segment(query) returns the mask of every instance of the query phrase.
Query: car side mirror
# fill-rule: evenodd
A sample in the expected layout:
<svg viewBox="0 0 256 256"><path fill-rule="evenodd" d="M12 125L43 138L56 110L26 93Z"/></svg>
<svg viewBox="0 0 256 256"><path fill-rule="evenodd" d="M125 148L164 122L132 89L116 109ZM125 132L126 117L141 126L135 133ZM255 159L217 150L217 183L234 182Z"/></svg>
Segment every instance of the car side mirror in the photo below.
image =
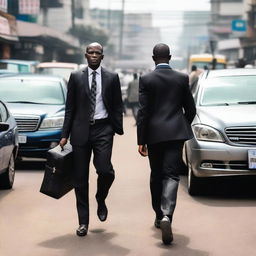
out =
<svg viewBox="0 0 256 256"><path fill-rule="evenodd" d="M0 122L0 132L7 131L9 128L9 124Z"/></svg>

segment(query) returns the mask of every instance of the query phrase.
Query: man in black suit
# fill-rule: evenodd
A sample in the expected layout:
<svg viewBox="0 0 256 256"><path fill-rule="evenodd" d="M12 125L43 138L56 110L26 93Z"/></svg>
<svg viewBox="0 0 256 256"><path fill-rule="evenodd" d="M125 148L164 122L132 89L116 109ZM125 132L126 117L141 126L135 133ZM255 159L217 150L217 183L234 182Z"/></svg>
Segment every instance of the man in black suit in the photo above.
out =
<svg viewBox="0 0 256 256"><path fill-rule="evenodd" d="M152 72L141 77L139 87L139 100L140 106L137 121L137 132L139 149L138 150L143 157L148 155L151 169L150 186L151 191L152 205L156 215L155 226L162 229L162 239L164 244L170 244L173 239L171 226L173 214L175 208L179 179L179 169L181 165L182 157L182 150L184 141L192 138L193 134L190 125L196 113L194 101L189 89L189 79L187 75L173 70L169 65L171 57L168 45L164 44L157 44L153 50L153 59L156 65L156 69Z"/></svg>
<svg viewBox="0 0 256 256"><path fill-rule="evenodd" d="M86 47L85 57L88 63L88 67L77 71L72 72L68 84L68 89L65 114L65 120L63 125L62 138L59 146L64 147L70 135L70 141L72 145L74 154L74 171L75 191L79 223L79 227L76 232L78 236L84 236L88 233L89 215L89 206L88 187L89 167L92 151L94 156L93 161L95 167L98 175L96 199L98 204L97 215L101 221L105 221L107 217L108 211L105 202L108 193L114 179L114 170L111 161L113 138L114 134L123 134L122 114L123 108L119 78L117 74L109 72L100 65L103 58L103 47L98 43L93 43Z"/></svg>

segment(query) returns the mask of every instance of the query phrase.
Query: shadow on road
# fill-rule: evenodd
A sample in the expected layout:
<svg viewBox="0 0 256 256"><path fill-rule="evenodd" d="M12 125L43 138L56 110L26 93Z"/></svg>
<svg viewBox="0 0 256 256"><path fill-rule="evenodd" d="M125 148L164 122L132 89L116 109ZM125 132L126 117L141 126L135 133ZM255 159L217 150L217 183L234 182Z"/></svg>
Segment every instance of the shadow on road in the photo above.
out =
<svg viewBox="0 0 256 256"><path fill-rule="evenodd" d="M0 190L0 201L6 196L13 191L11 190L13 189L9 189L7 190Z"/></svg>
<svg viewBox="0 0 256 256"><path fill-rule="evenodd" d="M42 242L39 245L43 247L63 250L63 256L68 256L73 255L77 256L94 255L104 255L119 256L123 256L127 255L130 251L129 249L116 245L111 242L112 239L118 235L112 232L107 232L103 229L90 230L86 237L78 237L75 235L68 234L63 236L53 238L53 239Z"/></svg>
<svg viewBox="0 0 256 256"><path fill-rule="evenodd" d="M255 189L256 177L252 176L237 176L233 177L220 177L204 179L201 181L200 188L200 194L197 196L193 196L193 199L205 204L212 206L238 207L243 206L256 206L256 191ZM183 176L180 183L183 189L187 191L187 177Z"/></svg>
<svg viewBox="0 0 256 256"><path fill-rule="evenodd" d="M210 254L209 253L204 251L193 249L188 247L189 242L189 238L183 235L177 234L173 231L174 240L171 245L167 246L162 243L161 238L161 230L154 227L152 227L153 233L154 231L153 237L160 241L156 243L156 246L165 250L163 253L159 254L161 256L180 255L199 256L207 256Z"/></svg>

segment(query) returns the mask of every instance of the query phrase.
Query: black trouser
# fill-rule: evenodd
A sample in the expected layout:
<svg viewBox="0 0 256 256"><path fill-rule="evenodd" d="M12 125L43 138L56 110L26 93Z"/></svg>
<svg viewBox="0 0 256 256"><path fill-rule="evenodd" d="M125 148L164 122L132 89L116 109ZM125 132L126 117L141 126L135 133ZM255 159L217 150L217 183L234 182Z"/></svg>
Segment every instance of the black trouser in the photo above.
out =
<svg viewBox="0 0 256 256"><path fill-rule="evenodd" d="M96 171L98 175L97 184L97 189L96 198L98 202L103 202L106 198L108 194L109 189L113 183L115 175L111 160L113 140L114 131L110 124L106 123L101 123L90 126L89 138L87 144L83 146L73 146L74 157L75 167L75 192L77 204L77 208L79 221L79 224L89 224L89 197L88 193L89 189L89 185L88 181L89 175L89 167L92 151L94 156L93 161Z"/></svg>
<svg viewBox="0 0 256 256"><path fill-rule="evenodd" d="M176 201L179 181L179 169L181 168L182 158L182 150L184 142L182 141L169 141L155 144L148 145L148 149L150 165L151 169L150 186L151 193L152 205L158 219L161 219L165 214L172 220L173 213L176 205Z"/></svg>

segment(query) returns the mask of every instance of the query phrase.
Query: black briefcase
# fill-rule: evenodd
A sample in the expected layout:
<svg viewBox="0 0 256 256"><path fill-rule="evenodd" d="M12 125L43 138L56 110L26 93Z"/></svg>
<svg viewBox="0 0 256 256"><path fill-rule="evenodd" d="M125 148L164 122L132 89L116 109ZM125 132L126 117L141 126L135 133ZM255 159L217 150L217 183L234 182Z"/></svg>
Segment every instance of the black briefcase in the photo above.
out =
<svg viewBox="0 0 256 256"><path fill-rule="evenodd" d="M47 152L47 159L45 167L45 171L43 181L40 190L40 192L45 194L56 199L60 198L73 189L73 174L72 176L74 166L73 163L73 156L72 147L69 143L64 146L64 150L62 150L60 146L55 147Z"/></svg>

